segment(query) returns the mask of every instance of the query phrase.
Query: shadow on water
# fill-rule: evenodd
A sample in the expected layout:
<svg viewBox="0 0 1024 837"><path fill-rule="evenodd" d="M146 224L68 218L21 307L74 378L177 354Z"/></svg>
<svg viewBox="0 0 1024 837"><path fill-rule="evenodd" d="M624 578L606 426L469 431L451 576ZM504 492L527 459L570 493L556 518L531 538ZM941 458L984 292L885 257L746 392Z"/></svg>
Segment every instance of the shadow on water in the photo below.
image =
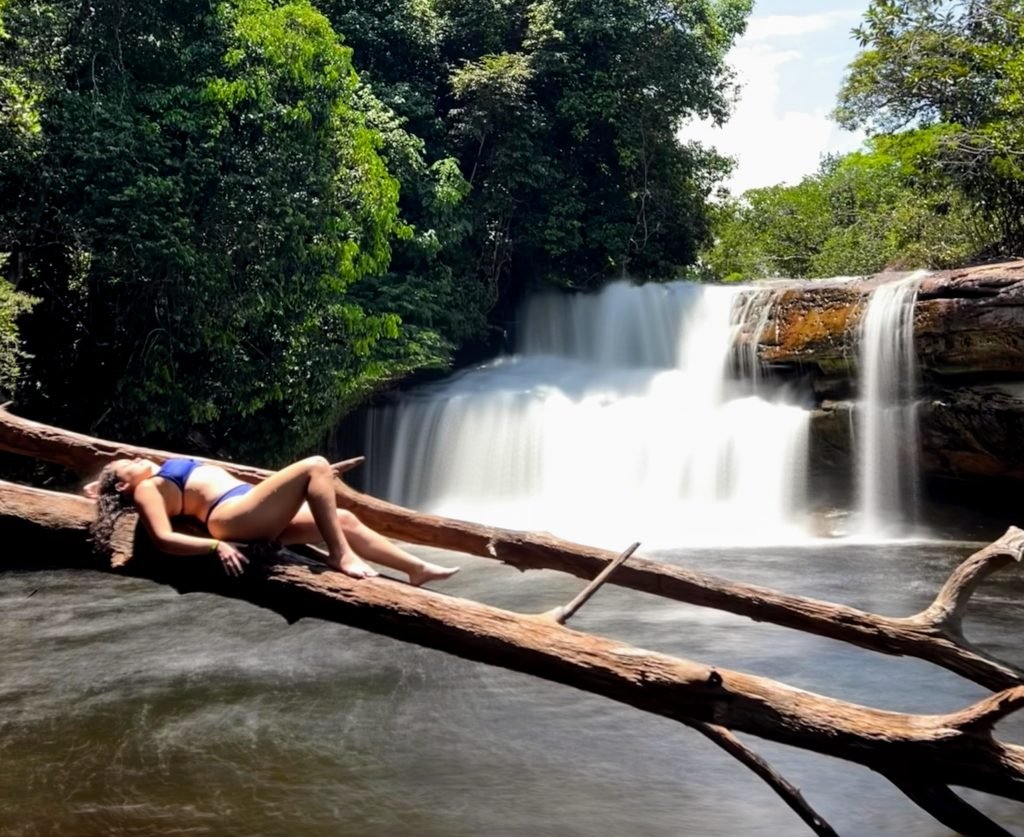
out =
<svg viewBox="0 0 1024 837"><path fill-rule="evenodd" d="M82 834L523 835L748 835L804 833L802 825L764 785L702 738L681 726L584 693L340 626L307 620L292 626L266 610L204 594L180 595L151 583L83 571L47 571L0 574L5 639L0 687L0 833L16 835ZM983 690L923 662L890 658L768 625L609 586L584 608L573 626L667 653L776 678L799 687L890 709L925 713L953 710L981 697ZM662 552L658 557L696 569L896 616L922 608L969 546L914 544ZM866 769L750 739L843 834L941 835L947 832ZM445 586L445 591L525 613L542 611L571 597L581 582L549 571L523 574L481 559L465 559L465 571ZM996 655L1015 659L1023 582L1012 570L977 593L968 633ZM1024 828L1024 810L1013 802L970 796L1010 828ZM1000 730L1007 740L1023 740L1021 723L1011 718Z"/></svg>

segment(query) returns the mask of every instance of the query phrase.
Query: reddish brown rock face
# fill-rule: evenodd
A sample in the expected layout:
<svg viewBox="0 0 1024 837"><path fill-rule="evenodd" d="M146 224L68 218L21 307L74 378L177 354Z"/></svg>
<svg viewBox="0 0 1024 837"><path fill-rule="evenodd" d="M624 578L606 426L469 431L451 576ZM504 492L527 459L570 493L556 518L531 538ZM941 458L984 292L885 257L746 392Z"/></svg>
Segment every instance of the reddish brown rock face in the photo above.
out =
<svg viewBox="0 0 1024 837"><path fill-rule="evenodd" d="M849 373L849 360L855 350L855 335L867 291L862 283L847 283L836 285L824 282L814 282L788 290L776 301L773 328L764 330L771 333L773 343L762 343L761 357L766 363L779 364L814 365L825 374Z"/></svg>
<svg viewBox="0 0 1024 837"><path fill-rule="evenodd" d="M1024 378L1024 261L935 273L922 279L915 314L915 338L920 366L924 371L944 375L1016 374ZM815 367L825 376L850 376L857 353L857 333L867 298L877 285L904 277L907 273L884 273L869 278L841 280L813 280L793 284L776 295L769 321L758 342L760 359L779 368L784 366ZM748 343L755 336L747 331L739 339Z"/></svg>
<svg viewBox="0 0 1024 837"><path fill-rule="evenodd" d="M919 360L923 369L942 375L1012 375L1024 377L1024 261L939 273L925 279L920 287L915 325L915 337Z"/></svg>
<svg viewBox="0 0 1024 837"><path fill-rule="evenodd" d="M914 314L915 346L923 383L920 411L923 468L932 475L962 478L989 477L1024 481L1024 260L931 274L921 280ZM815 392L848 397L855 391L859 325L870 293L877 285L904 277L907 273L885 273L871 277L789 283L775 295L771 314L758 339L758 356L782 375L809 375ZM843 462L849 457L849 403L823 400L813 422L816 454L826 461ZM750 326L742 331L738 341L748 344L757 337Z"/></svg>

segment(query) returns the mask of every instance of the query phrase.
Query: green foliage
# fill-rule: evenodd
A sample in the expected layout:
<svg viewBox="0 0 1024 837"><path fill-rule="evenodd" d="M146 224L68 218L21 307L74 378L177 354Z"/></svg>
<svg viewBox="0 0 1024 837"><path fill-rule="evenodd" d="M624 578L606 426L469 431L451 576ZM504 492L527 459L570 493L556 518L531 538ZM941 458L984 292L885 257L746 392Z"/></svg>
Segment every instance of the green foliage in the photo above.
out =
<svg viewBox="0 0 1024 837"><path fill-rule="evenodd" d="M835 113L845 126L865 126L877 133L895 135L889 151L900 154L922 175L943 179L973 201L977 211L990 217L999 229L996 251L1020 254L1024 248L1024 8L1018 0L977 0L954 2L947 0L874 0L857 34L864 49L854 61Z"/></svg>
<svg viewBox="0 0 1024 837"><path fill-rule="evenodd" d="M919 178L904 154L892 155L892 142L877 140L872 150L825 161L819 172L796 185L756 189L720 207L716 225L716 244L703 255L709 273L724 280L770 277L819 277L872 273L887 268L944 268L962 264L986 249L999 233L977 216L970 201L951 185Z"/></svg>
<svg viewBox="0 0 1024 837"><path fill-rule="evenodd" d="M196 432L223 450L282 456L310 446L339 413L340 395L379 373L370 358L376 342L398 333L394 314L368 315L345 294L355 279L387 268L390 236L397 228L397 185L376 150L381 139L352 106L357 82L349 57L325 18L304 1L239 0L217 4L98 3L85 16L69 3L47 3L54 25L43 34L58 41L65 59L59 78L71 80L47 89L41 118L45 147L28 169L4 172L29 210L13 247L24 267L23 285L45 299L26 331L41 399L38 408L71 424L98 424L98 430L179 441ZM21 54L34 55L40 44L28 20L8 13L7 27Z"/></svg>
<svg viewBox="0 0 1024 837"><path fill-rule="evenodd" d="M25 358L19 337L18 322L19 317L28 311L39 301L35 298L16 291L10 283L0 279L0 393L13 394L19 381L21 363ZM0 268L7 259L6 254L0 254Z"/></svg>
<svg viewBox="0 0 1024 837"><path fill-rule="evenodd" d="M381 381L396 380L417 368L448 369L457 346L480 341L485 337L490 304L472 270L473 259L465 243L472 226L466 199L471 187L445 146L445 129L438 108L447 72L441 57L443 20L434 3L423 0L386 0L374 3L325 0L319 4L353 48L364 84L358 93L358 107L381 137L380 154L401 184L400 206L406 234L392 243L392 260L388 272L365 278L351 293L370 312L393 312L399 316L398 339L377 345L374 357L381 370Z"/></svg>
<svg viewBox="0 0 1024 837"><path fill-rule="evenodd" d="M393 312L400 317L399 339L380 347L388 378L395 379L421 367L447 368L455 345L479 339L486 329L486 307L471 276L452 267L453 256L470 230L464 202L471 185L462 177L456 161L448 156L428 164L424 141L407 130L405 121L365 87L359 93L360 107L369 123L381 136L380 155L403 185L400 205L407 224L393 245L390 270L365 278L351 293L367 311Z"/></svg>
<svg viewBox="0 0 1024 837"><path fill-rule="evenodd" d="M706 197L728 164L710 150L678 143L677 129L691 115L725 118L732 89L724 54L743 28L752 0L217 0L143 1L0 0L0 250L14 255L5 272L18 288L42 300L22 321L22 336L32 358L23 406L44 418L87 430L248 456L281 458L312 445L340 414L380 387L419 368L447 368L455 354L500 333L519 296L530 283L589 288L625 274L665 280L681 274L710 235Z"/></svg>
<svg viewBox="0 0 1024 837"><path fill-rule="evenodd" d="M327 14L355 48L355 60L380 99L408 120L409 129L424 139L426 160L454 159L471 188L453 221L459 247L443 246L437 257L456 282L465 309L478 324L487 312L500 321L525 286L538 283L590 288L627 273L640 278L670 279L693 260L708 231L705 198L727 164L715 154L677 142L676 132L683 119L696 115L723 118L728 110L731 76L722 59L750 12L750 0L632 0L609 2L532 0L391 0L371 4L361 0L332 0L323 4ZM415 207L406 217L418 229L444 229ZM424 278L431 272L423 263L417 269Z"/></svg>
<svg viewBox="0 0 1024 837"><path fill-rule="evenodd" d="M887 267L948 267L1001 254L1019 255L1024 249L1024 7L1016 0L874 0L856 32L864 49L852 63L835 115L845 127L866 127L875 132L868 151L826 162L819 173L795 186L755 190L721 208L716 228L716 245L704 255L709 271L720 277L815 276L871 272Z"/></svg>
<svg viewBox="0 0 1024 837"><path fill-rule="evenodd" d="M675 134L682 120L693 115L724 117L731 77L721 59L741 28L750 4L633 0L611 3L541 1L529 4L504 4L510 21L500 51L454 68L451 77L456 100L453 128L460 158L475 187L473 198L481 275L500 297L533 280L589 288L621 275L668 280L695 260L697 247L708 237L705 203L710 181L724 172L724 161L698 148L680 145ZM523 8L518 20L511 12Z"/></svg>
<svg viewBox="0 0 1024 837"><path fill-rule="evenodd" d="M750 190L741 199L721 206L716 221L716 238L714 247L705 254L705 260L713 275L728 281L740 279L783 276L798 277L810 275L812 262L828 235L828 201L819 179L813 177L794 187L776 186Z"/></svg>

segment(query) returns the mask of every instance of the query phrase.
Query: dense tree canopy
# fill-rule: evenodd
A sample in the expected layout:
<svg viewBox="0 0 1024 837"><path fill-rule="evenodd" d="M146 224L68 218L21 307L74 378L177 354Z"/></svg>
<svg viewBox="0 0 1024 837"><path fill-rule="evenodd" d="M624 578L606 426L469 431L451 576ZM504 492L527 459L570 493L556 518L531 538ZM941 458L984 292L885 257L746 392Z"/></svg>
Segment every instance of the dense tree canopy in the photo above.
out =
<svg viewBox="0 0 1024 837"><path fill-rule="evenodd" d="M376 151L377 139L352 105L356 82L348 49L340 45L325 18L304 1L272 5L264 0L243 0L211 8L208 3L145 4L100 3L91 8L64 2L19 5L6 10L8 56L58 56L26 73L38 96L42 139L29 164L2 173L16 200L4 203L5 246L17 260L17 286L43 299L26 326L36 388L25 393L73 423L99 422L113 429L166 437L185 427L256 425L306 444L336 410L344 390L358 385L370 344L395 326L391 317L370 317L345 299L345 287L362 275L385 268L397 222L397 186Z"/></svg>
<svg viewBox="0 0 1024 837"><path fill-rule="evenodd" d="M1006 253L1024 253L1024 6L1017 0L874 0L856 33L865 49L854 60L836 112L842 125L865 126L876 133L892 135L888 147L922 172L939 175L962 191L998 224L1000 249Z"/></svg>
<svg viewBox="0 0 1024 837"><path fill-rule="evenodd" d="M5 62L0 53L0 196L7 193L8 184L2 179L2 172L20 169L27 165L38 142L40 126L32 89L20 68ZM0 393L9 395L17 385L20 365L24 356L18 326L19 317L30 309L35 299L16 290L12 284L0 278ZM0 41L7 36L3 28L3 14L6 0L0 0ZM0 277L8 258L0 246Z"/></svg>
<svg viewBox="0 0 1024 837"><path fill-rule="evenodd" d="M873 0L856 34L863 48L854 61L839 97L836 117L846 128L866 127L872 135L866 150L824 162L820 171L796 185L756 189L718 208L715 245L705 253L704 268L714 276L733 279L766 276L812 277L873 272L886 268L942 268L994 258L1024 255L1024 5L1015 0Z"/></svg>
<svg viewBox="0 0 1024 837"><path fill-rule="evenodd" d="M12 393L17 385L21 364L24 359L24 352L21 344L18 326L18 320L21 315L30 309L37 300L25 294L19 293L7 282L0 280L0 393Z"/></svg>
<svg viewBox="0 0 1024 837"><path fill-rule="evenodd" d="M985 218L977 215L970 200L953 186L920 177L877 143L868 150L825 160L817 173L792 186L780 185L752 190L718 208L716 244L704 254L704 267L713 275L728 281L766 277L810 278L874 273L888 267L903 269L952 267L972 260L991 246L995 232Z"/></svg>
<svg viewBox="0 0 1024 837"><path fill-rule="evenodd" d="M310 446L346 409L386 382L421 368L446 366L458 348L487 342L530 282L591 288L622 273L668 280L691 263L708 234L707 194L726 164L713 153L678 143L675 130L690 115L725 118L731 89L724 54L743 27L751 0L482 0L185 0L181 2L0 0L0 253L9 254L0 305L0 368L10 378L14 371L13 318L20 313L30 364L18 397L22 405L44 418L105 433L278 457Z"/></svg>
<svg viewBox="0 0 1024 837"><path fill-rule="evenodd" d="M624 273L639 278L671 279L692 262L708 235L707 197L727 162L702 148L680 145L675 134L683 120L696 115L723 120L729 110L731 76L724 62L725 53L742 29L751 4L748 0L618 0L612 3L505 0L398 0L370 5L360 0L324 0L322 7L355 50L357 64L377 97L407 120L408 131L423 139L428 161L456 160L467 183L466 201L440 225L411 206L405 217L415 226L447 231L440 255L461 298L499 322L526 286L537 283L590 289ZM417 269L397 253L406 275Z"/></svg>

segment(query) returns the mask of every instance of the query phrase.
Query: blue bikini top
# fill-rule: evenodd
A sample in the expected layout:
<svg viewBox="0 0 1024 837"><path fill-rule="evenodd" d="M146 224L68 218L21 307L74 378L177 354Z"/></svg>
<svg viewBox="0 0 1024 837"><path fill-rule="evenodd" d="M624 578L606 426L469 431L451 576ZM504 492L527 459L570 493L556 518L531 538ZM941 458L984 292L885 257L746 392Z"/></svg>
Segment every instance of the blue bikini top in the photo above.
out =
<svg viewBox="0 0 1024 837"><path fill-rule="evenodd" d="M182 510L180 514L184 514L185 502L185 486L193 471L203 463L191 458L173 458L165 461L155 476L161 477L175 484L182 493Z"/></svg>

